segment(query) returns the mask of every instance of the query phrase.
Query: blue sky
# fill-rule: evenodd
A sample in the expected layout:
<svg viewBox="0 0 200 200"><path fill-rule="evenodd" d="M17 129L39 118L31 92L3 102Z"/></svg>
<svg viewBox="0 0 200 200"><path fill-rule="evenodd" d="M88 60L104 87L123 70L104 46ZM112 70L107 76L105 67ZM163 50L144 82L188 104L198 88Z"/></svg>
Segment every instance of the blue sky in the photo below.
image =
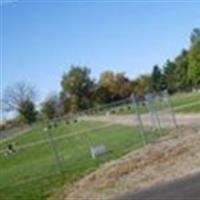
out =
<svg viewBox="0 0 200 200"><path fill-rule="evenodd" d="M71 64L87 66L92 69L92 77L97 78L100 73L105 70L111 70L124 72L131 78L135 77L142 73L149 72L154 64L162 65L168 58L172 59L180 52L182 48L187 48L189 44L189 35L193 28L200 26L200 3L196 2L166 1L168 2L158 1L94 1L21 1L10 0L1 2L1 14L3 25L1 31L3 38L1 42L2 54L2 77L1 84L3 89L8 85L21 80L29 81L35 85L40 95L40 99L44 98L47 94L53 91L59 91L60 87L60 82L63 72L68 70Z"/></svg>

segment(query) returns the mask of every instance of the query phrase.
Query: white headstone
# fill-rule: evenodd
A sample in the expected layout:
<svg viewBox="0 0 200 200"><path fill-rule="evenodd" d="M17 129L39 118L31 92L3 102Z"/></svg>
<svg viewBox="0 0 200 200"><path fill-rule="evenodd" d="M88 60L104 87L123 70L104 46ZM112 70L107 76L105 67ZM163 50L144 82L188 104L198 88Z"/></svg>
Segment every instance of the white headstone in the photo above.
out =
<svg viewBox="0 0 200 200"><path fill-rule="evenodd" d="M90 150L92 158L97 158L95 157L100 156L106 153L107 151L105 145L101 144L99 145L97 145L90 148Z"/></svg>

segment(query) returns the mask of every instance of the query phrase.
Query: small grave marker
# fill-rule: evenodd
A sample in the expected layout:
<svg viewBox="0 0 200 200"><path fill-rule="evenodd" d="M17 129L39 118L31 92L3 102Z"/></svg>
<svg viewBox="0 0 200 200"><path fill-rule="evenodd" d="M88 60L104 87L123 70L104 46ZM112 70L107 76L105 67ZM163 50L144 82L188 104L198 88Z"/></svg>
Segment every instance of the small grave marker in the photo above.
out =
<svg viewBox="0 0 200 200"><path fill-rule="evenodd" d="M106 145L101 144L100 145L92 146L90 149L91 154L92 158L95 158L102 155L106 154L107 150L105 146Z"/></svg>

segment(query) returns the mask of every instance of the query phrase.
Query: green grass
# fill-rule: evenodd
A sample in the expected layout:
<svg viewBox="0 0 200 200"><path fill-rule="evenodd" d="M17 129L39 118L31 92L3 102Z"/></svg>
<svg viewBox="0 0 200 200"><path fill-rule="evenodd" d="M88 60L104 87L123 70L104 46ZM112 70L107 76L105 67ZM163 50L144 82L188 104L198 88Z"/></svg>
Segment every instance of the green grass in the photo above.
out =
<svg viewBox="0 0 200 200"><path fill-rule="evenodd" d="M199 113L200 111L200 92L196 92L192 93L183 93L177 94L170 96L170 103L174 110L178 113ZM133 104L132 103L128 103L130 104L116 106L115 108L110 108L110 112L113 114L121 115L122 114L131 114L136 112L136 111ZM147 107L141 104L139 104L138 107L138 111L141 113L147 113L148 111ZM164 102L161 102L157 101L156 105L159 110L160 107L160 109L164 108L168 106L168 104Z"/></svg>
<svg viewBox="0 0 200 200"><path fill-rule="evenodd" d="M51 130L53 135L60 161L60 165L59 166L55 164L55 159L52 148L49 142L45 142L36 146L21 149L15 154L6 157L0 154L0 164L1 168L0 173L0 199L7 200L13 200L18 199L22 200L33 199L44 199L52 193L56 188L60 188L62 184L71 183L85 174L97 168L101 164L109 160L118 158L130 151L142 146L143 142L137 129L129 126L113 125L102 129L98 129L84 133L83 130L94 128L105 124L94 122L83 122L67 125L63 123ZM47 139L47 133L43 131L43 127L40 125L32 130L10 141L9 142L14 142L18 146ZM106 146L108 153L96 159L92 159L90 153L90 146L96 145L103 144ZM156 138L160 135L156 134L151 134L150 131L147 135L149 140ZM0 144L0 150L5 149L8 142L5 143ZM60 168L62 172L62 176L60 173ZM61 135L63 138L58 139Z"/></svg>
<svg viewBox="0 0 200 200"><path fill-rule="evenodd" d="M176 112L183 113L196 113L200 112L200 92L193 92L195 93L190 93L178 94L171 97L171 101L172 105Z"/></svg>
<svg viewBox="0 0 200 200"><path fill-rule="evenodd" d="M52 194L55 190L60 188L64 184L70 184L91 171L96 169L103 163L109 160L116 159L129 152L142 146L143 142L138 130L134 127L121 125L113 125L102 129L90 130L105 125L103 122L83 122L67 124L63 122L56 128L51 129L56 144L56 149L59 155L60 165L56 165L52 147L50 144L48 136L41 124L34 126L31 131L4 142L0 142L0 152L7 147L10 142L14 143L17 147L36 143L39 141L44 141L43 143L19 149L17 153L6 157L0 154L0 200L13 200L17 199L24 200L32 200L45 199ZM180 108L175 111L177 112L192 113L200 112L200 105L196 104L192 104L200 101L200 93L193 93L189 94L179 94L171 97L171 102L174 108ZM90 153L90 146L98 145L99 144L104 144L109 152L96 159L92 159ZM125 114L134 112L134 108L128 104L110 109L115 114ZM160 136L159 132L153 132L149 131L146 135L148 141L154 140ZM142 114L147 112L147 110L144 106L140 105L139 110ZM84 132L84 130L89 130L91 131Z"/></svg>
<svg viewBox="0 0 200 200"><path fill-rule="evenodd" d="M193 104L189 105L186 105L181 108L180 108L176 110L175 111L179 113L200 113L200 103L196 104L192 105Z"/></svg>

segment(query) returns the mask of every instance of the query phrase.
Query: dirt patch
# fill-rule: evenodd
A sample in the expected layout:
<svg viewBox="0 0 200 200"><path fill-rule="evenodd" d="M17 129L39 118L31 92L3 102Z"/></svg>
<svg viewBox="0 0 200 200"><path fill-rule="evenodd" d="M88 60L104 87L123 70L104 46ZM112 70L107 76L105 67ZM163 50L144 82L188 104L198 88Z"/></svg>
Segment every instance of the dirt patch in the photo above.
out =
<svg viewBox="0 0 200 200"><path fill-rule="evenodd" d="M136 151L132 152L118 160L107 163L103 165L97 170L74 184L72 188L66 188L64 196L66 200L89 199L113 199L114 197L130 191L138 191L147 187L190 174L200 170L200 129L196 128L182 128L158 142L153 144L149 144L143 148Z"/></svg>
<svg viewBox="0 0 200 200"><path fill-rule="evenodd" d="M118 124L135 126L138 125L138 121L137 116L133 114L128 114L130 115L121 115L95 116L89 117L91 116L86 116L79 119L93 121L110 122L108 123ZM191 127L192 126L199 126L200 118L200 114L186 114L188 115L182 114L176 114L176 120L178 125L182 125L186 126L187 125ZM161 113L159 114L160 122L162 127L166 127L171 128L169 127L174 127L174 124L172 120L172 116L168 115L170 114ZM152 126L151 115L149 114L142 114L141 117L144 126Z"/></svg>

